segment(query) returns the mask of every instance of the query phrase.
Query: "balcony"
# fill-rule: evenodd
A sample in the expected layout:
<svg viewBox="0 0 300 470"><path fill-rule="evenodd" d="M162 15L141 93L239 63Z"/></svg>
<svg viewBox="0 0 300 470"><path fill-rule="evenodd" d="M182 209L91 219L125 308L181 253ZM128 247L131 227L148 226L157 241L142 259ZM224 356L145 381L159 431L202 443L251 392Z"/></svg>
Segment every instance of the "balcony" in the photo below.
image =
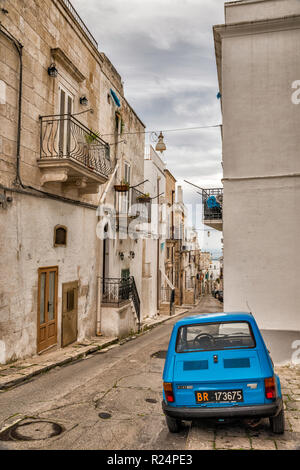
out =
<svg viewBox="0 0 300 470"><path fill-rule="evenodd" d="M69 11L77 22L86 36L96 49L98 49L98 44L94 37L92 35L83 21L69 0L62 0L65 6Z"/></svg>
<svg viewBox="0 0 300 470"><path fill-rule="evenodd" d="M128 226L131 221L139 216L139 223L151 223L151 198L146 195L134 187L130 187L125 191L116 191L116 205L117 227L118 230L127 231Z"/></svg>
<svg viewBox="0 0 300 470"><path fill-rule="evenodd" d="M223 227L222 213L223 197L223 188L214 188L210 189L202 189L203 214L203 223L208 226L219 231L222 231Z"/></svg>
<svg viewBox="0 0 300 470"><path fill-rule="evenodd" d="M37 163L42 173L41 182L42 186L49 183L62 183L65 189L77 189L80 194L93 194L97 193L99 189L99 185L106 182L112 170L111 167L109 145L100 138L96 133L89 129L72 115L68 114L62 115L40 116L40 157Z"/></svg>
<svg viewBox="0 0 300 470"><path fill-rule="evenodd" d="M102 305L120 307L125 304L131 300L134 306L138 321L138 326L140 329L140 300L135 281L134 277L132 276L126 278L102 278Z"/></svg>

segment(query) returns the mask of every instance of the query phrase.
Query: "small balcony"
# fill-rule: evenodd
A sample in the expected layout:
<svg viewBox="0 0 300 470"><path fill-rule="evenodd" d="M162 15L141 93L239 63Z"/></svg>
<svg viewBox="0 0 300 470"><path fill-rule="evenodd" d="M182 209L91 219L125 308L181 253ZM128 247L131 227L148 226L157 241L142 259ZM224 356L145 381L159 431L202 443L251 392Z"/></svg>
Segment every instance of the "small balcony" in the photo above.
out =
<svg viewBox="0 0 300 470"><path fill-rule="evenodd" d="M118 230L127 230L129 223L134 219L139 218L139 223L151 223L151 198L146 195L133 187L129 187L126 191L120 191L116 190L116 205L117 227Z"/></svg>
<svg viewBox="0 0 300 470"><path fill-rule="evenodd" d="M222 214L223 196L223 188L213 188L209 189L202 189L203 214L203 223L208 226L219 231L223 231L223 218Z"/></svg>
<svg viewBox="0 0 300 470"><path fill-rule="evenodd" d="M99 185L106 182L112 170L110 159L109 145L105 142L94 132L88 128L73 116L69 114L62 115L40 116L40 157L37 163L42 173L41 182L42 186L48 183L63 183L65 189L69 188L78 190L80 194L93 194L97 193L99 189Z"/></svg>
<svg viewBox="0 0 300 470"><path fill-rule="evenodd" d="M125 304L131 300L133 303L135 311L137 316L139 329L141 320L140 315L140 300L135 281L134 277L131 276L127 278L102 278L102 305L120 307Z"/></svg>

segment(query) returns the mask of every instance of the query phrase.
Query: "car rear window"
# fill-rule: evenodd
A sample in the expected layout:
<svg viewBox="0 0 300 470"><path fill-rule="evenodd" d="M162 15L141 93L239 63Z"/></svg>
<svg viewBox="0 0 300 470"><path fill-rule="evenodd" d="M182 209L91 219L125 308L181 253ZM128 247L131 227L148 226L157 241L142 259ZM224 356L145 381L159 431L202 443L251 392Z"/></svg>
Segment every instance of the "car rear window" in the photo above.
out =
<svg viewBox="0 0 300 470"><path fill-rule="evenodd" d="M184 352L197 351L234 349L251 348L255 347L255 341L249 322L218 322L216 323L207 323L186 325L179 328L176 345L176 352Z"/></svg>

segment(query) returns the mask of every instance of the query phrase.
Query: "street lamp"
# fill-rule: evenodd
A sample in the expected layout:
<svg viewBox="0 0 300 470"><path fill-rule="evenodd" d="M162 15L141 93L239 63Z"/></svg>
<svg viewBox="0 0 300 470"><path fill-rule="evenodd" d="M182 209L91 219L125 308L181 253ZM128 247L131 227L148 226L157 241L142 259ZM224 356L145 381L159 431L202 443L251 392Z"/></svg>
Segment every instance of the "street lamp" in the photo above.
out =
<svg viewBox="0 0 300 470"><path fill-rule="evenodd" d="M158 137L158 142L156 146L155 150L161 152L161 153L166 150L166 146L163 140L164 137L161 131L160 134Z"/></svg>

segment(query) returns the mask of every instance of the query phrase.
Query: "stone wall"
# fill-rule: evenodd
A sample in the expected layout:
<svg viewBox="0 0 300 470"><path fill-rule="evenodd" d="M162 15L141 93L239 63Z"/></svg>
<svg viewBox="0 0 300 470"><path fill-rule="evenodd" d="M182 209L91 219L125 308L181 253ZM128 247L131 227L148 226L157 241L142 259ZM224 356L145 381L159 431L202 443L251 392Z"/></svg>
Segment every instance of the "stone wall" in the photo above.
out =
<svg viewBox="0 0 300 470"><path fill-rule="evenodd" d="M110 145L112 168L118 161L119 167L113 184L121 179L124 171L124 160L132 164L132 184L143 182L144 126L125 98L121 77L105 55L98 51L62 0L29 0L25 2L6 0L0 4L8 13L0 12L0 22L22 45L22 62L23 66L20 162L21 181L25 187L15 186L17 154L17 123L20 61L17 49L0 31L0 185L1 197L4 193L3 186L12 188L4 194L12 199L5 209L1 208L0 231L1 235L0 280L0 361L4 362L34 354L37 350L38 269L42 267L58 266L58 298L57 345L61 346L62 300L62 283L78 281L79 287L78 312L78 340L96 333L97 276L102 275L102 241L96 237L96 225L98 221L95 209L84 204L97 205L105 187L100 185L98 194L82 194L75 188L69 188L61 183L53 183L42 186L41 173L37 161L40 156L40 116L59 114L59 86L63 87L74 97L73 115L92 131L98 131ZM122 243L127 255L131 251L135 251L135 258L130 264L131 272L135 277L139 293L142 287L141 243L129 240ZM122 265L119 258L121 244L117 239L112 242L112 250L110 275L119 277L123 268L130 262L128 255ZM66 247L53 247L53 228L60 224L67 227L68 241ZM124 124L123 131L136 133L125 138L115 127L116 110L120 113ZM109 97L111 88L118 94L121 104L120 110ZM48 76L48 68L54 61L59 74L56 78ZM65 198L65 202L46 197L32 188ZM115 206L115 193L112 186L106 199ZM88 98L88 107L81 106L79 99L84 95ZM91 107L94 112L84 112Z"/></svg>

